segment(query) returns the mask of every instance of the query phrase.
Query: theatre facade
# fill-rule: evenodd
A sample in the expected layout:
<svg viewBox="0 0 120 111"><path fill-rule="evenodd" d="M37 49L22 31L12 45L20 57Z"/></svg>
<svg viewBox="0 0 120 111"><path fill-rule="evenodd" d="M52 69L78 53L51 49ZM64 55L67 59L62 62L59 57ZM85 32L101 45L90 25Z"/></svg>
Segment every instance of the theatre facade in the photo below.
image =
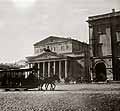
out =
<svg viewBox="0 0 120 111"><path fill-rule="evenodd" d="M38 72L39 76L44 77L49 77L56 74L59 75L60 80L63 81L66 79L72 80L76 80L79 79L83 81L88 81L90 80L89 69L89 54L89 45L80 41L69 38L57 37L51 36L34 44L34 55L32 56L26 57L29 65L29 68L37 67L39 69Z"/></svg>

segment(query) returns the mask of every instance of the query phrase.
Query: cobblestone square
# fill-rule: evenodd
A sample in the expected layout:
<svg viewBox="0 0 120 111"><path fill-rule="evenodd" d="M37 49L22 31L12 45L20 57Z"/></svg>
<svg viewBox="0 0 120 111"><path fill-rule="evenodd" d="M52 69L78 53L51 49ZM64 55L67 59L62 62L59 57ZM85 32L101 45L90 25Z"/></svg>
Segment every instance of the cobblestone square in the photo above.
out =
<svg viewBox="0 0 120 111"><path fill-rule="evenodd" d="M0 92L0 111L120 111L120 88L119 84L75 84L73 85L57 85L56 90L54 91L39 91L35 90L25 91L10 91L6 92L2 90Z"/></svg>

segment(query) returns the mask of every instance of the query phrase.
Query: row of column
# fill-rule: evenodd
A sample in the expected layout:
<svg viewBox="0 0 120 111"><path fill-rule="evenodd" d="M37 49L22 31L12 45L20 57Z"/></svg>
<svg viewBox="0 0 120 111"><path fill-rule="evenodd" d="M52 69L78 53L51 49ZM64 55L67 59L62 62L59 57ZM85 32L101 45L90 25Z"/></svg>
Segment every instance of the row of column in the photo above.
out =
<svg viewBox="0 0 120 111"><path fill-rule="evenodd" d="M51 66L52 64L53 66L52 65L53 68L53 74L55 75L56 74L56 70L57 68L56 67L56 63L58 63L58 68L60 69L57 70L58 72L57 73L59 74L59 78L62 79L61 76L62 78L61 73L62 75L62 69L63 65L62 67L62 61L51 61L53 62L51 65L51 62L44 62L37 63L38 65L38 69L41 69L40 64L41 63L42 63L42 66L43 70L42 68L43 78L45 75L46 69L45 64L48 63L47 68L48 77L50 77L51 69L50 70ZM67 78L68 76L68 61L66 60L64 60L64 67L65 65L64 70L64 75L65 73L64 77ZM29 64L29 68L32 68L34 64Z"/></svg>

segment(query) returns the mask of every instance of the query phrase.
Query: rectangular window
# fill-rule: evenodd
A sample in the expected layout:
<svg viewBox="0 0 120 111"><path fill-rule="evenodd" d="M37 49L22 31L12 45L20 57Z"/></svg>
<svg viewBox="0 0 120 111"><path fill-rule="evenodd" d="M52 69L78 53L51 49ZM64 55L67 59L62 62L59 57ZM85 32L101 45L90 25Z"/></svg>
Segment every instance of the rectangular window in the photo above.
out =
<svg viewBox="0 0 120 111"><path fill-rule="evenodd" d="M98 53L98 56L103 56L102 51L103 43L99 43L98 46L98 51L97 49Z"/></svg>
<svg viewBox="0 0 120 111"><path fill-rule="evenodd" d="M51 46L51 51L53 51L53 48Z"/></svg>
<svg viewBox="0 0 120 111"><path fill-rule="evenodd" d="M55 52L55 48L54 46L54 50Z"/></svg>
<svg viewBox="0 0 120 111"><path fill-rule="evenodd" d="M117 33L116 31L117 41L118 42L120 42L120 31L118 31Z"/></svg>
<svg viewBox="0 0 120 111"><path fill-rule="evenodd" d="M69 48L69 46L67 44L66 47L67 51Z"/></svg>
<svg viewBox="0 0 120 111"><path fill-rule="evenodd" d="M35 48L35 54L38 54L39 53L39 49L37 48Z"/></svg>
<svg viewBox="0 0 120 111"><path fill-rule="evenodd" d="M42 52L41 48L40 50L39 48L40 52Z"/></svg>
<svg viewBox="0 0 120 111"><path fill-rule="evenodd" d="M61 46L61 51L64 51L64 46Z"/></svg>

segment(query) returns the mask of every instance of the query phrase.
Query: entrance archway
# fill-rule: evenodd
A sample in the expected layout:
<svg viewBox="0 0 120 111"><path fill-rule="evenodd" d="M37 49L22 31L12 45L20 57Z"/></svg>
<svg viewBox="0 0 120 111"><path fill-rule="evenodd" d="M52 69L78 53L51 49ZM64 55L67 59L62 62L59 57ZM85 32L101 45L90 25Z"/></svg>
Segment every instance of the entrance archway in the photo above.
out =
<svg viewBox="0 0 120 111"><path fill-rule="evenodd" d="M118 58L116 61L116 70L115 74L116 72L115 80L118 80L119 82L120 78L120 60Z"/></svg>
<svg viewBox="0 0 120 111"><path fill-rule="evenodd" d="M97 63L95 67L96 76L95 80L96 82L99 81L105 81L107 79L106 74L106 67L104 63L102 61L101 63Z"/></svg>

